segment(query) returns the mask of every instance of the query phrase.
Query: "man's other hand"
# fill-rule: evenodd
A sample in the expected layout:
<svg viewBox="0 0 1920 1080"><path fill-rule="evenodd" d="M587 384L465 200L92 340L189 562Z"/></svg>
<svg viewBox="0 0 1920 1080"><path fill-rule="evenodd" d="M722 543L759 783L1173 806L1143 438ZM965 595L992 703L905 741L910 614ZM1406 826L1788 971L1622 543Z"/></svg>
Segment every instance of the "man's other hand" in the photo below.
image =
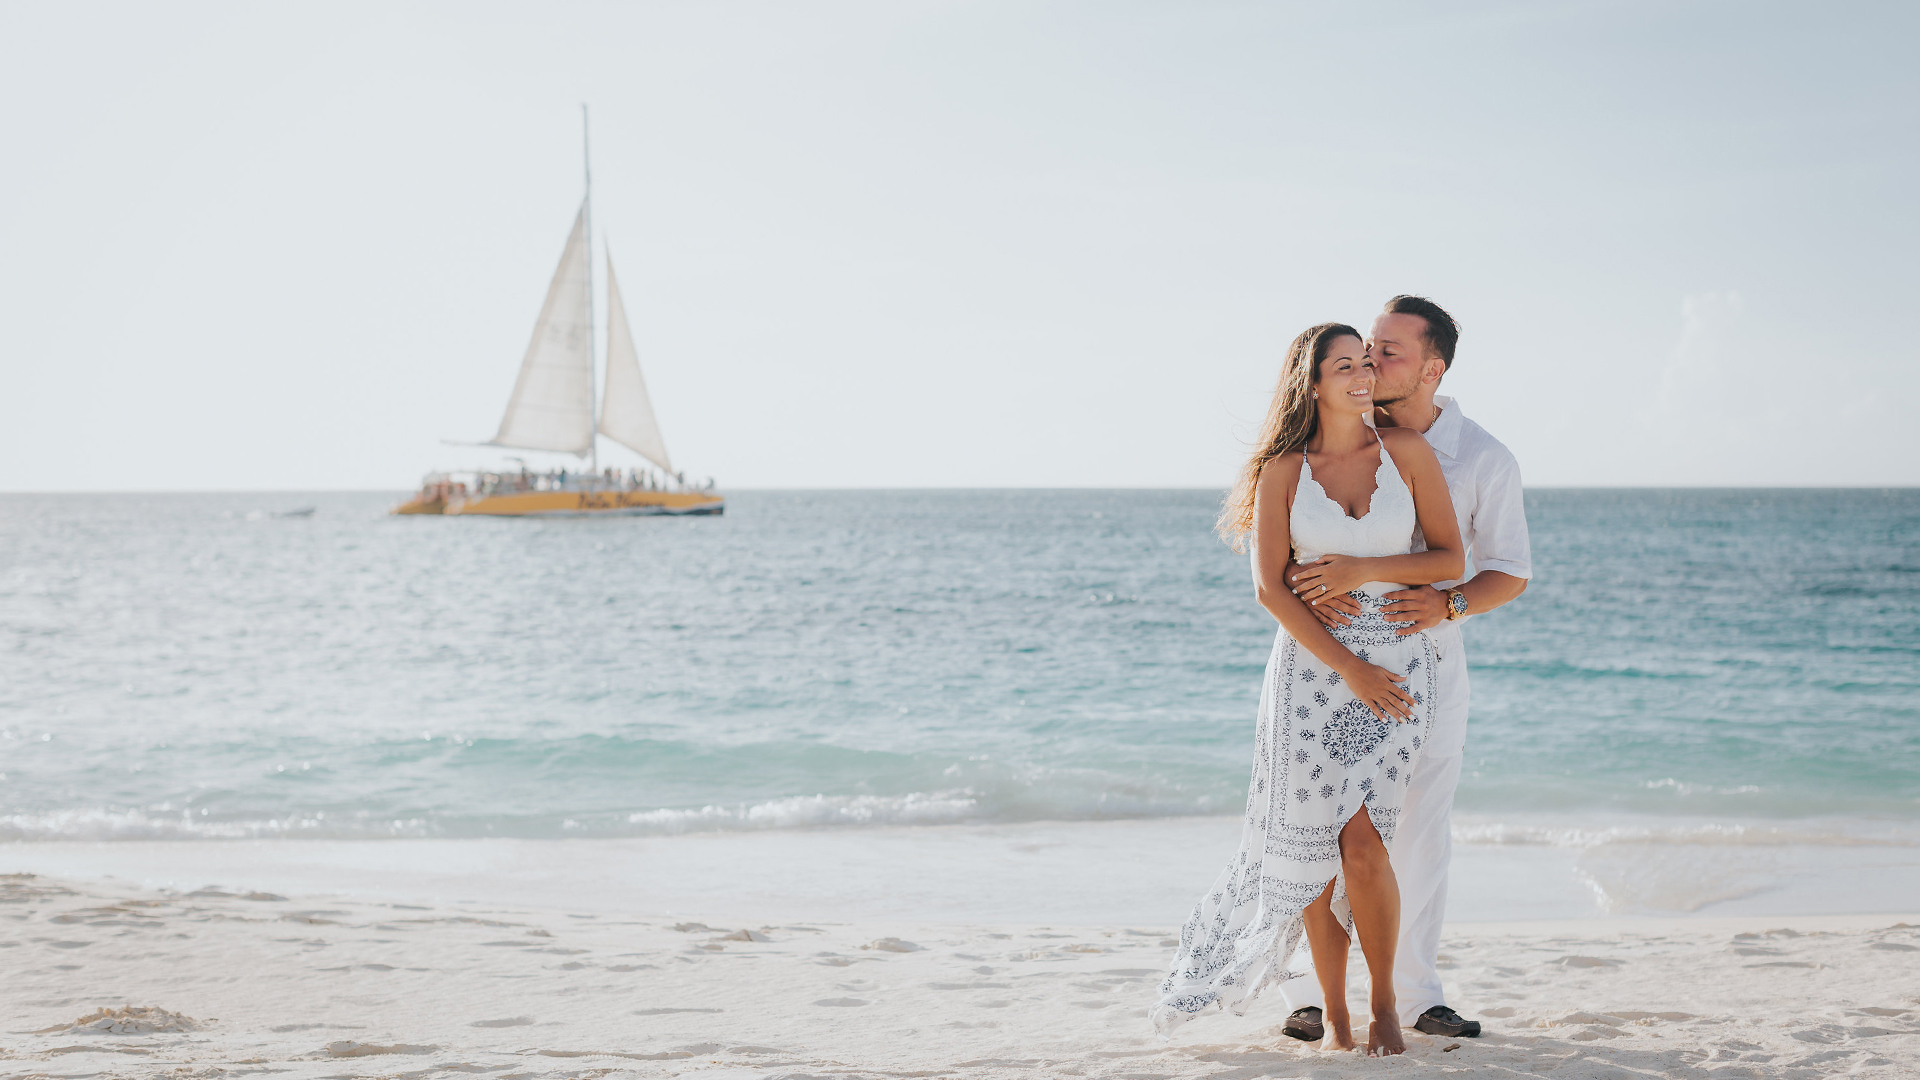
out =
<svg viewBox="0 0 1920 1080"><path fill-rule="evenodd" d="M1446 619L1448 594L1430 586L1420 586L1413 589L1386 593L1383 598L1391 602L1382 608L1383 615L1390 622L1410 621L1411 625L1400 628L1397 632L1399 636L1407 636L1433 628Z"/></svg>
<svg viewBox="0 0 1920 1080"><path fill-rule="evenodd" d="M1344 627L1351 624L1353 617L1360 615L1360 604L1349 595L1342 594L1320 598L1317 604L1308 604L1308 609L1322 624L1330 629ZM1301 571L1301 565L1290 561L1285 570L1287 581L1291 582Z"/></svg>

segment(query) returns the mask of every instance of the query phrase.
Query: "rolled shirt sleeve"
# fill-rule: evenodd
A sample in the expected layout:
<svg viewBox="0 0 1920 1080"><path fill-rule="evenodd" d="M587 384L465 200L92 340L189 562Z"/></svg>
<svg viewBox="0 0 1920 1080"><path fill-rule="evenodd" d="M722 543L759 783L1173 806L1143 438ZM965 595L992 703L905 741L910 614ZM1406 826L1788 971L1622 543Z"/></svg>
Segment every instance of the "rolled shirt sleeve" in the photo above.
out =
<svg viewBox="0 0 1920 1080"><path fill-rule="evenodd" d="M1476 473L1477 487L1475 505L1469 532L1474 573L1497 571L1522 579L1531 579L1530 545L1520 472L1516 459L1505 447L1497 445L1488 449Z"/></svg>

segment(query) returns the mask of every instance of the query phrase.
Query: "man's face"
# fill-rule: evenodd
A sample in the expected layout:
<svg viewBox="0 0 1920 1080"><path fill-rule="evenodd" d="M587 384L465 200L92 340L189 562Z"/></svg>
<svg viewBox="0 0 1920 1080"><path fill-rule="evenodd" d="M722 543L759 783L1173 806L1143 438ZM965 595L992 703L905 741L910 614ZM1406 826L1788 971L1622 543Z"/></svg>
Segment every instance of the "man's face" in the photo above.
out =
<svg viewBox="0 0 1920 1080"><path fill-rule="evenodd" d="M1376 405L1389 405L1408 397L1415 392L1428 368L1439 363L1426 341L1427 323L1418 315L1387 313L1377 317L1372 326L1368 350L1377 370Z"/></svg>

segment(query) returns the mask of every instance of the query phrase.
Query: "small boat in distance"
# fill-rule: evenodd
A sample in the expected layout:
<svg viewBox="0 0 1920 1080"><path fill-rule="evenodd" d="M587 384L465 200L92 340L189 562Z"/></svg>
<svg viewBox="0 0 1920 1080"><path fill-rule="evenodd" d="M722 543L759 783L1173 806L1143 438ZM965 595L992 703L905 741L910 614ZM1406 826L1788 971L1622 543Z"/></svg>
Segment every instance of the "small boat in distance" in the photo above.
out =
<svg viewBox="0 0 1920 1080"><path fill-rule="evenodd" d="M486 446L565 453L589 459L585 470L439 472L427 475L419 492L391 512L398 514L520 516L707 515L724 513L725 502L709 481L696 487L673 468L641 371L609 251L606 257L607 337L603 387L596 393L590 161L586 192L550 286L499 429ZM636 452L655 469L601 469L596 438L603 435Z"/></svg>

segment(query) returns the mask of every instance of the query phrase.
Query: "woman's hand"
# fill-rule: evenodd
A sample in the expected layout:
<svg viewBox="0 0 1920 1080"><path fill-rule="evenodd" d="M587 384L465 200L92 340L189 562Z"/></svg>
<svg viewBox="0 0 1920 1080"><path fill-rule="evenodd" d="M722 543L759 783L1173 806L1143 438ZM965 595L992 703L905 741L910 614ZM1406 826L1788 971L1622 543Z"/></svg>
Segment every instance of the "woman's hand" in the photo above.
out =
<svg viewBox="0 0 1920 1080"><path fill-rule="evenodd" d="M1404 685L1405 677L1380 666L1359 662L1343 675L1353 696L1367 706L1381 719L1392 719L1400 723L1411 717L1415 703Z"/></svg>
<svg viewBox="0 0 1920 1080"><path fill-rule="evenodd" d="M1292 575L1288 583L1294 594L1311 606L1316 605L1320 599L1343 595L1374 579L1367 568L1371 560L1361 557L1330 554L1300 567L1299 571Z"/></svg>
<svg viewBox="0 0 1920 1080"><path fill-rule="evenodd" d="M1337 629L1351 624L1363 611L1359 603L1346 593L1336 594L1329 592L1316 597L1321 603L1309 606L1310 611L1321 624L1330 629ZM1285 572L1288 580L1301 571L1301 566L1290 561Z"/></svg>

